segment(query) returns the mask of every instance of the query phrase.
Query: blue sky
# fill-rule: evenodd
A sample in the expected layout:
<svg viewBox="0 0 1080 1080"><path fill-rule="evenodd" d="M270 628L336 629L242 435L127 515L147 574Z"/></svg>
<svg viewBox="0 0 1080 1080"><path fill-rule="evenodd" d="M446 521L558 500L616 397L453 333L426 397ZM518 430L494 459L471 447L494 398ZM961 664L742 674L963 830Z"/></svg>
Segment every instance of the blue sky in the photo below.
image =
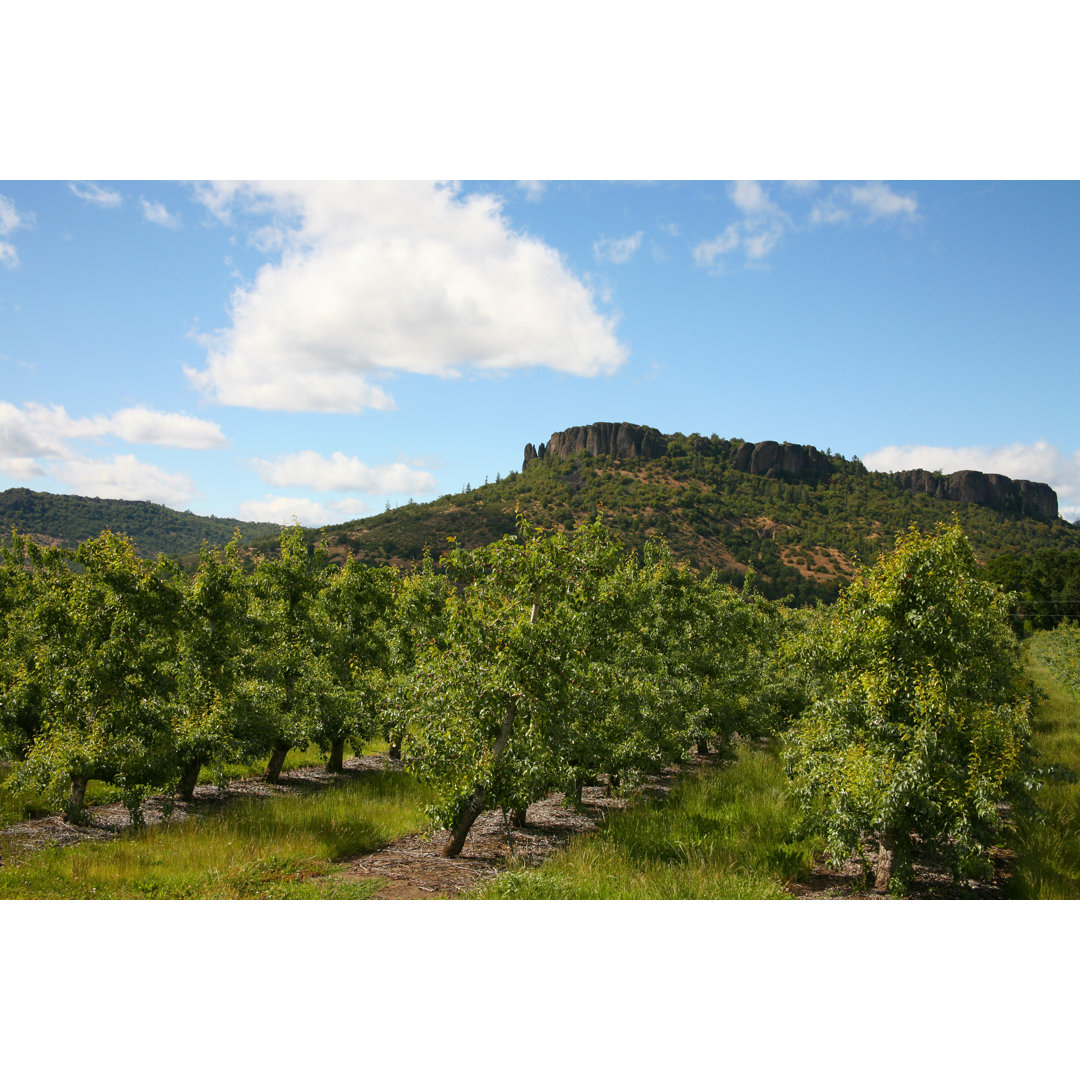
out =
<svg viewBox="0 0 1080 1080"><path fill-rule="evenodd" d="M802 442L863 458L871 468L977 468L1053 484L1066 517L1080 517L1080 311L1077 304L1080 185L1073 182L856 181L803 182L191 183L86 181L0 182L0 486L149 500L200 513L325 525L475 485L520 467L523 446L574 424L623 419L671 431Z"/></svg>

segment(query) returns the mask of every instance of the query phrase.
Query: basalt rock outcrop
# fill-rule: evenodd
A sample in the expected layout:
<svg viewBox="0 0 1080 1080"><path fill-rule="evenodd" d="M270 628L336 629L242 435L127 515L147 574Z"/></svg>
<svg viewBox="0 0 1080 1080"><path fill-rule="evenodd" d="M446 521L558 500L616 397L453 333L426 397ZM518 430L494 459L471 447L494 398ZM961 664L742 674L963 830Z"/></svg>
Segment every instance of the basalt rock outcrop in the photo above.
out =
<svg viewBox="0 0 1080 1080"><path fill-rule="evenodd" d="M624 422L620 423L601 422L589 425L572 427L560 432L554 432L548 442L535 447L530 443L525 446L523 469L533 461L549 456L560 458L569 458L583 451L593 456L607 456L623 460L638 458L650 459L662 456L667 450L668 438L654 428Z"/></svg>
<svg viewBox="0 0 1080 1080"><path fill-rule="evenodd" d="M831 465L827 456L813 446L767 441L756 443L744 443L736 453L735 468L751 474L769 477L818 478L827 476L831 471Z"/></svg>
<svg viewBox="0 0 1080 1080"><path fill-rule="evenodd" d="M902 488L916 494L921 493L949 501L978 504L1003 512L1038 517L1048 521L1058 517L1058 502L1056 492L1048 484L1024 480L1015 480L1000 474L987 474L972 470L964 470L948 475L917 469L898 472Z"/></svg>
<svg viewBox="0 0 1080 1080"><path fill-rule="evenodd" d="M606 456L617 460L654 459L670 453L734 454L726 458L729 467L760 477L818 481L845 467L842 458L833 458L812 446L767 440L758 443L708 439L698 436L688 440L680 435L665 435L653 427L624 423L596 423L553 433L546 443L525 446L523 468L548 456L564 460L583 452L593 456ZM1047 484L970 470L944 475L919 469L897 473L903 490L948 501L977 504L1012 515L1033 517L1052 522L1059 515L1056 492Z"/></svg>

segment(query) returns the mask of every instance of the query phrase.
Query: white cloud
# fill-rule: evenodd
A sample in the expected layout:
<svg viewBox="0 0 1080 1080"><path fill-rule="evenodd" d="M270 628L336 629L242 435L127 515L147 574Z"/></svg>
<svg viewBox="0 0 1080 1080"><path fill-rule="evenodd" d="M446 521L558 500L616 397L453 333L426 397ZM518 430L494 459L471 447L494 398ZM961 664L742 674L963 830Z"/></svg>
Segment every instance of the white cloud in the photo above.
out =
<svg viewBox="0 0 1080 1080"><path fill-rule="evenodd" d="M538 180L518 180L517 186L524 194L527 201L534 202L541 199L546 190L547 182Z"/></svg>
<svg viewBox="0 0 1080 1080"><path fill-rule="evenodd" d="M163 413L140 406L120 410L107 419L102 434L113 434L127 442L199 450L227 448L230 444L217 423L192 417L181 413Z"/></svg>
<svg viewBox="0 0 1080 1080"><path fill-rule="evenodd" d="M643 235L641 230L632 235L621 238L610 238L603 237L593 245L594 255L599 261L606 261L617 264L621 264L630 260L640 245Z"/></svg>
<svg viewBox="0 0 1080 1080"><path fill-rule="evenodd" d="M753 263L764 259L784 235L784 228L778 223L771 223L754 235L747 234L743 239L743 245L749 261Z"/></svg>
<svg viewBox="0 0 1080 1080"><path fill-rule="evenodd" d="M115 436L127 442L202 450L229 446L218 425L182 414L157 412L141 406L120 410L110 416L71 417L64 406L27 403L20 407L0 400L0 472L19 480L51 475L80 495L152 501L183 509L199 496L190 477L138 461L133 455L117 455L110 461L92 459L72 447L70 441Z"/></svg>
<svg viewBox="0 0 1080 1080"><path fill-rule="evenodd" d="M55 468L54 475L77 494L96 497L136 500L147 500L180 509L186 509L193 500L201 497L191 478L185 474L168 472L156 466L138 461L133 455L116 455L111 462L79 458L65 461Z"/></svg>
<svg viewBox="0 0 1080 1080"><path fill-rule="evenodd" d="M678 237L680 234L680 228L678 224L673 222L658 222L658 227L661 231L674 238Z"/></svg>
<svg viewBox="0 0 1080 1080"><path fill-rule="evenodd" d="M368 513L370 508L360 500L350 499L318 503L310 499L284 496L268 496L264 499L246 501L238 507L237 515L241 520L274 522L287 525L296 520L303 526L313 527L342 522Z"/></svg>
<svg viewBox="0 0 1080 1080"><path fill-rule="evenodd" d="M763 266L762 262L784 236L787 215L767 194L758 181L737 181L729 186L728 193L733 203L743 214L742 220L728 225L715 239L701 242L693 248L693 256L697 265L715 274L723 273L727 267L720 257L741 250L745 257L745 267L752 268Z"/></svg>
<svg viewBox="0 0 1080 1080"><path fill-rule="evenodd" d="M811 225L836 224L857 218L867 224L883 219L896 219L917 220L919 216L917 198L913 195L894 192L887 184L879 181L870 181L860 184L835 184L827 197L817 202L812 209L808 220Z"/></svg>
<svg viewBox="0 0 1080 1080"><path fill-rule="evenodd" d="M733 182L729 191L731 199L744 215L751 218L782 216L782 212L778 206L769 199L761 185L757 181L747 180Z"/></svg>
<svg viewBox="0 0 1080 1080"><path fill-rule="evenodd" d="M871 221L881 217L902 217L913 218L917 217L917 199L912 195L901 195L894 192L884 183L877 181L871 181L861 185L851 185L847 191L852 203L865 209Z"/></svg>
<svg viewBox="0 0 1080 1080"><path fill-rule="evenodd" d="M733 182L727 190L732 202L743 215L740 220L729 225L714 239L701 242L693 250L695 263L715 274L723 273L727 267L720 257L742 251L747 269L759 268L789 230L801 231L790 215L766 190L760 182L747 180ZM826 196L816 195L820 186L818 181L788 181L771 187L775 195L801 199L814 195L815 200L806 219L809 226L854 222L867 225L883 220L918 220L918 205L914 195L898 193L879 180L857 184L834 184Z"/></svg>
<svg viewBox="0 0 1080 1080"><path fill-rule="evenodd" d="M17 209L13 201L0 194L0 237L3 237L20 228L32 227L35 217L31 214L21 214ZM16 248L9 242L0 240L0 264L6 265L12 269L17 269L20 263Z"/></svg>
<svg viewBox="0 0 1080 1080"><path fill-rule="evenodd" d="M63 407L49 407L30 403L21 409L13 404L5 401L0 401L0 457L11 458L58 458L67 456L69 452L56 429L70 420Z"/></svg>
<svg viewBox="0 0 1080 1080"><path fill-rule="evenodd" d="M693 250L693 255L697 266L713 269L719 266L719 257L738 248L741 240L738 224L731 224L722 233L712 240L699 243Z"/></svg>
<svg viewBox="0 0 1080 1080"><path fill-rule="evenodd" d="M163 413L140 406L123 409L109 416L100 415L82 418L71 417L63 405L47 405L31 402L20 407L0 400L0 456L51 459L74 458L78 456L67 444L69 439L98 438L111 435L132 443L200 450L226 448L229 444L218 424L179 413Z"/></svg>
<svg viewBox="0 0 1080 1080"><path fill-rule="evenodd" d="M0 457L0 475L9 476L20 482L38 476L46 475L46 471L35 459L28 457Z"/></svg>
<svg viewBox="0 0 1080 1080"><path fill-rule="evenodd" d="M809 218L810 225L835 224L849 220L851 216L850 212L837 206L831 201L815 205L812 209Z"/></svg>
<svg viewBox="0 0 1080 1080"><path fill-rule="evenodd" d="M288 411L359 412L365 408L392 409L394 399L374 381L394 371L444 376L460 375L465 369L508 370L543 367L587 377L611 373L624 363L627 349L615 337L615 318L599 313L592 290L571 274L556 249L511 229L496 198L484 195L460 199L454 186L411 183L339 182L213 186L196 189L196 197L221 219L236 211L272 215L285 240L279 262L263 265L252 285L238 287L231 298L231 326L200 339L208 351L205 369L186 371L192 383L224 404Z"/></svg>
<svg viewBox="0 0 1080 1080"><path fill-rule="evenodd" d="M338 516L337 521L343 521L358 518L370 514L371 508L362 500L354 498L347 498L326 503L327 508L333 511Z"/></svg>
<svg viewBox="0 0 1080 1080"><path fill-rule="evenodd" d="M181 222L179 215L171 214L163 204L140 197L140 204L144 218L148 222L170 228L178 228Z"/></svg>
<svg viewBox="0 0 1080 1080"><path fill-rule="evenodd" d="M378 494L403 492L413 494L427 493L434 490L436 481L431 473L400 463L389 465L371 466L337 451L327 458L314 451L308 450L296 454L279 456L274 462L257 459L252 462L254 469L265 482L275 487L305 487L320 491L359 491Z"/></svg>
<svg viewBox="0 0 1080 1080"><path fill-rule="evenodd" d="M1069 455L1043 440L1030 444L1017 443L995 447L982 446L956 447L918 445L886 446L863 456L862 460L869 470L892 472L918 468L949 473L967 469L1050 484L1059 496L1059 511L1063 517L1080 518L1080 449Z"/></svg>
<svg viewBox="0 0 1080 1080"><path fill-rule="evenodd" d="M93 182L81 182L71 181L68 185L69 190L80 199L102 208L115 208L120 206L123 201L122 193L105 188Z"/></svg>

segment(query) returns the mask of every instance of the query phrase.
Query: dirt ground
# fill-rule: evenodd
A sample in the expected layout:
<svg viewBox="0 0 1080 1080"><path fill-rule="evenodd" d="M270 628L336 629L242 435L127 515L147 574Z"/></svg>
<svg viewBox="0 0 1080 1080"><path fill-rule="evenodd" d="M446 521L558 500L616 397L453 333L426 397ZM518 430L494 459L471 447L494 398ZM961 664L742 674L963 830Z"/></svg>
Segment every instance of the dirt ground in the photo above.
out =
<svg viewBox="0 0 1080 1080"><path fill-rule="evenodd" d="M580 806L571 806L559 793L529 807L525 826L512 827L499 811L487 811L476 820L460 857L445 859L439 853L449 834L445 830L407 835L377 850L343 860L343 875L353 879L380 878L387 883L371 899L384 900L453 898L510 868L537 866L577 835L598 830L607 815L626 807L630 793L611 794L605 786L585 786ZM13 856L49 845L67 845L116 837L131 828L127 811L120 803L89 808L89 823L71 826L59 814L22 822L0 830L0 845ZM227 802L243 798L267 798L314 792L340 779L320 767L305 767L283 775L276 785L259 778L234 781L223 789L211 784L197 786L193 803L174 802L171 821L211 813ZM957 883L939 858L917 858L910 899L1003 899L1011 853L999 848L993 852L994 874L989 880ZM793 883L788 889L795 899L888 899L888 895L873 889L872 861L869 875L855 858L837 870L818 864L807 881ZM680 767L673 765L632 793L663 799L679 776ZM347 760L345 774L395 767L381 754ZM154 825L166 820L164 799L154 798L144 805L145 824ZM718 759L706 754L681 768L714 768Z"/></svg>

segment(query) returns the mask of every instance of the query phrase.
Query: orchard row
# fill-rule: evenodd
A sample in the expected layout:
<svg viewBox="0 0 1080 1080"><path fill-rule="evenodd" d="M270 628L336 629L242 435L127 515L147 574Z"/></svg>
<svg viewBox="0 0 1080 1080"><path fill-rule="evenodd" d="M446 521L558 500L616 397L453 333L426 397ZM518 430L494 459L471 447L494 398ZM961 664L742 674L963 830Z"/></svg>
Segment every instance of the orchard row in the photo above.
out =
<svg viewBox="0 0 1080 1080"><path fill-rule="evenodd" d="M789 775L805 811L806 826L820 832L837 860L873 839L883 853L878 863L902 885L915 835L951 853L959 871L972 871L992 841L1001 803L1032 785L1026 698L1003 593L977 579L970 547L957 525L926 537L912 530L830 609L796 610L761 598L749 578L740 592L676 563L659 540L638 556L624 551L596 521L568 532L539 530L520 520L518 534L470 552L460 547L412 572L331 562L295 528L282 530L279 557L245 565L235 541L222 549L205 547L191 575L165 560L144 562L126 539L107 533L69 553L41 547L18 535L0 553L0 755L17 764L11 779L62 794L70 818L81 816L87 780L102 779L119 786L135 820L147 795L168 790L189 799L202 766L266 758L274 781L290 748L316 742L340 770L345 743L383 735L396 756L433 790L432 822L451 830L445 854L458 854L478 813L496 807L522 822L530 804L557 789L574 797L584 783L604 774L612 785L741 738L783 734Z"/></svg>

